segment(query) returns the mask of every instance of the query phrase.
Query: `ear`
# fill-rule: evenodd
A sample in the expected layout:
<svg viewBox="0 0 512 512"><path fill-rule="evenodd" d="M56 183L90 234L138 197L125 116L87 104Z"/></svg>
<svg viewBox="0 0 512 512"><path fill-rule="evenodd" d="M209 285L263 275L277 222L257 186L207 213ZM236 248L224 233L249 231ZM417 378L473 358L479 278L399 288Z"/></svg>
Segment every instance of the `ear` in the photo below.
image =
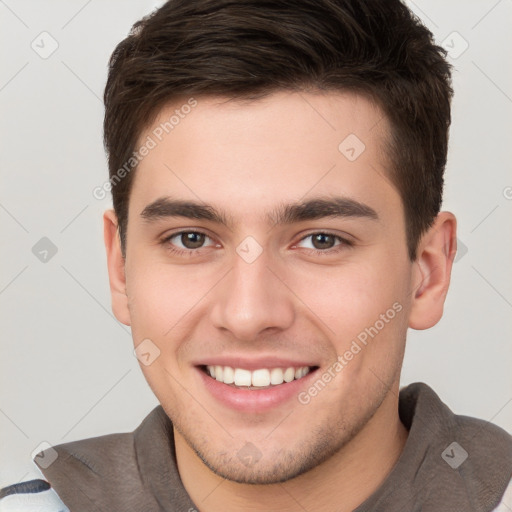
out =
<svg viewBox="0 0 512 512"><path fill-rule="evenodd" d="M413 298L409 320L409 327L420 330L429 328L438 323L442 316L444 304L450 281L452 265L456 252L456 218L451 212L441 212L436 218L434 225L424 234L418 246L417 259L413 264L412 289Z"/></svg>
<svg viewBox="0 0 512 512"><path fill-rule="evenodd" d="M125 261L122 255L117 219L114 210L106 210L103 215L104 227L104 240L107 256L107 262L111 294L112 308L115 317L122 323L129 326L131 324L128 306L128 301L126 293Z"/></svg>

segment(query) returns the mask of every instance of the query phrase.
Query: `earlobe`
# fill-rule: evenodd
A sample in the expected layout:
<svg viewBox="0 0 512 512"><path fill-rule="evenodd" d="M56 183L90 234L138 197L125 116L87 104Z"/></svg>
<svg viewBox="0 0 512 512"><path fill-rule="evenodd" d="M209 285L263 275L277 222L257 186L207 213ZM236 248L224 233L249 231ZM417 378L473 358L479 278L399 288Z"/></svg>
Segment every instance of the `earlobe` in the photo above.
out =
<svg viewBox="0 0 512 512"><path fill-rule="evenodd" d="M435 325L442 318L444 302L449 288L452 266L456 251L456 218L451 212L441 212L437 217L435 223L423 236L418 247L417 258L413 265L412 288L412 304L409 319L409 327L420 330L429 328Z"/></svg>
<svg viewBox="0 0 512 512"><path fill-rule="evenodd" d="M122 254L120 240L118 232L118 225L116 216L114 210L106 210L103 215L104 227L104 241L106 250L109 279L111 294L112 310L116 318L122 323L129 326L131 324L128 305L128 300L126 292L125 261Z"/></svg>

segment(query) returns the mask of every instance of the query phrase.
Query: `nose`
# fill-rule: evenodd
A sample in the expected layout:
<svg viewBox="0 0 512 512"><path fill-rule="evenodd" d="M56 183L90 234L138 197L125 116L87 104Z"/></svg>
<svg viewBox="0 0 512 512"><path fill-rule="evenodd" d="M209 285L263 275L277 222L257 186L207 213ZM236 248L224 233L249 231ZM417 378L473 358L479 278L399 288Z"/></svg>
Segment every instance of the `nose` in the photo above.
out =
<svg viewBox="0 0 512 512"><path fill-rule="evenodd" d="M268 260L264 251L255 261L249 263L235 253L233 266L231 270L215 289L214 305L211 311L211 317L214 327L224 331L228 331L239 341L252 342L262 335L285 330L293 324L295 316L292 293L283 282L283 278L274 264L270 269Z"/></svg>

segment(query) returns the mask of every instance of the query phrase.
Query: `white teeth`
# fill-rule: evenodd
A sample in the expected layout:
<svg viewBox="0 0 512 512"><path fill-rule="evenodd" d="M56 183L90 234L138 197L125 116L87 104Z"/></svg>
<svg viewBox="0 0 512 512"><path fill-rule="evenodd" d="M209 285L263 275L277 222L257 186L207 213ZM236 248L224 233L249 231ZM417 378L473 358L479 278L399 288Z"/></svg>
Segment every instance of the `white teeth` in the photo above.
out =
<svg viewBox="0 0 512 512"><path fill-rule="evenodd" d="M243 369L236 368L234 371L234 384L237 386L251 386L251 371Z"/></svg>
<svg viewBox="0 0 512 512"><path fill-rule="evenodd" d="M275 368L271 370L270 375L270 383L274 385L278 385L283 383L284 381L283 374L283 370L280 368Z"/></svg>
<svg viewBox="0 0 512 512"><path fill-rule="evenodd" d="M207 371L211 377L226 384L231 384L242 387L257 387L261 388L273 385L278 385L300 379L310 372L310 367L299 367L277 368L268 369L264 368L251 371L245 369L216 365L206 367Z"/></svg>
<svg viewBox="0 0 512 512"><path fill-rule="evenodd" d="M293 367L291 367L286 369L283 376L283 380L286 382L290 382L294 380L295 376L295 372Z"/></svg>
<svg viewBox="0 0 512 512"><path fill-rule="evenodd" d="M295 369L295 379L299 379L302 378L310 372L310 371L309 367L302 367Z"/></svg>
<svg viewBox="0 0 512 512"><path fill-rule="evenodd" d="M225 384L230 384L234 383L234 369L231 367L225 366L224 369L223 380Z"/></svg>
<svg viewBox="0 0 512 512"><path fill-rule="evenodd" d="M268 369L259 369L252 372L252 376L251 380L253 386L258 387L264 387L268 386L271 382L271 375Z"/></svg>

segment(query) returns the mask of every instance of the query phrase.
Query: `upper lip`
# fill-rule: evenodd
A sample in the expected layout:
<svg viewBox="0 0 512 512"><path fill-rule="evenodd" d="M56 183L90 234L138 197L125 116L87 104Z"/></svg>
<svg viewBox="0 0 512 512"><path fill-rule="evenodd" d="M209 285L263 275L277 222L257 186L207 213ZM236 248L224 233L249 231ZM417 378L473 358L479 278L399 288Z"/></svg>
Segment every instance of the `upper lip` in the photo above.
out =
<svg viewBox="0 0 512 512"><path fill-rule="evenodd" d="M287 368L292 367L296 368L303 367L313 367L318 365L311 361L291 359L291 358L270 356L262 357L251 357L251 358L240 356L215 356L210 358L203 358L194 363L195 366L228 366L234 368L246 369L252 371L265 368Z"/></svg>

